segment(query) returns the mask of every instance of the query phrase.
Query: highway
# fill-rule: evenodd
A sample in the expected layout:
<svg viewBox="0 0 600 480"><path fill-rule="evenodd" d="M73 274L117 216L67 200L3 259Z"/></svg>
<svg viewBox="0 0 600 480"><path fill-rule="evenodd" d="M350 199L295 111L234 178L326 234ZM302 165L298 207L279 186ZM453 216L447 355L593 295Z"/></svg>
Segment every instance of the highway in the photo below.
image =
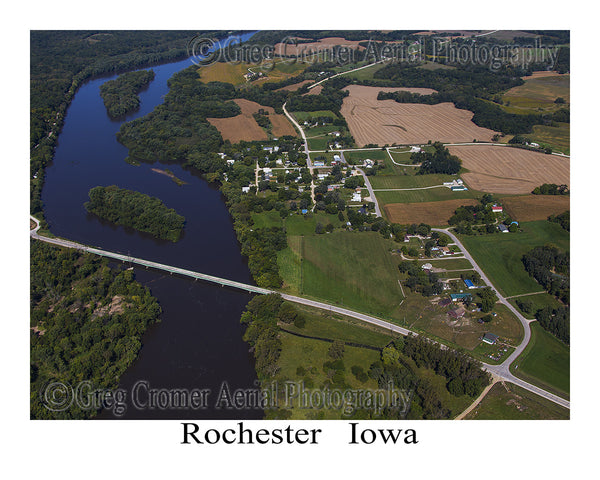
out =
<svg viewBox="0 0 600 480"><path fill-rule="evenodd" d="M205 281L258 294L267 294L276 293L281 295L285 300L325 310L354 318L401 335L418 334L410 330L370 315L365 314L322 302L291 295L231 280L205 274L177 267L91 247L64 239L46 237L38 233L40 226L39 221L31 215L30 219L36 223L36 227L30 231L31 238L67 248L71 248L124 262L132 263L146 267L156 269ZM516 315L524 326L525 334L523 341L511 355L500 365L483 364L484 368L502 379L518 385L525 389L554 402L566 408L570 408L570 402L560 397L515 377L509 370L510 365L523 350L529 341L531 332L529 326L529 321L520 315L505 298L498 295L501 300ZM485 283L495 289L485 274L473 259L455 235L446 229L431 229L447 234L463 252L466 258L470 261Z"/></svg>

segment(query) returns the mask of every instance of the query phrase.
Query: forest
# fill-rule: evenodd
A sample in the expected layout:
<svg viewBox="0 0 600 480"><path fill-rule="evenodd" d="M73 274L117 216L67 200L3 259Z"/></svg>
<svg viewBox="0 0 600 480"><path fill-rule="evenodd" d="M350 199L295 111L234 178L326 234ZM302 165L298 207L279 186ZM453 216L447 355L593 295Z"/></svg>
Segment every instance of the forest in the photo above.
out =
<svg viewBox="0 0 600 480"><path fill-rule="evenodd" d="M450 154L449 150L440 142L435 142L433 145L436 150L432 153L423 151L412 153L410 158L412 162L416 164L420 163L421 165L417 173L418 175L439 173L446 174L457 174L461 168L461 161L457 156Z"/></svg>
<svg viewBox="0 0 600 480"><path fill-rule="evenodd" d="M85 203L85 209L101 218L116 224L134 228L139 231L151 234L158 238L175 242L179 240L183 231L185 219L174 210L166 207L160 199L112 185L107 187L98 186L93 188L89 191L90 201Z"/></svg>
<svg viewBox="0 0 600 480"><path fill-rule="evenodd" d="M50 381L59 382L75 387L82 381L89 381L92 387L99 390L116 389L121 375L134 362L141 347L141 338L148 326L160 320L161 309L156 300L147 289L137 282L132 271L108 267L108 261L99 257L49 245L43 242L32 240L30 244L30 342L31 346L30 381L30 415L32 419L80 419L94 417L97 409L83 409L75 405L63 411L50 411L42 402L41 392Z"/></svg>
<svg viewBox="0 0 600 480"><path fill-rule="evenodd" d="M155 75L154 70L139 70L141 71L128 72L121 75L115 80L108 81L100 86L100 93L108 113L112 117L119 117L135 110L139 108L140 100L137 94L142 90L154 79Z"/></svg>
<svg viewBox="0 0 600 480"><path fill-rule="evenodd" d="M548 221L555 223L557 223L563 228L568 231L570 231L570 211L566 211L562 213L557 215L551 215L548 217Z"/></svg>
<svg viewBox="0 0 600 480"><path fill-rule="evenodd" d="M565 304L569 304L570 290L569 274L570 262L568 252L564 252L552 245L538 246L523 255L522 262L527 272L549 293L555 296Z"/></svg>

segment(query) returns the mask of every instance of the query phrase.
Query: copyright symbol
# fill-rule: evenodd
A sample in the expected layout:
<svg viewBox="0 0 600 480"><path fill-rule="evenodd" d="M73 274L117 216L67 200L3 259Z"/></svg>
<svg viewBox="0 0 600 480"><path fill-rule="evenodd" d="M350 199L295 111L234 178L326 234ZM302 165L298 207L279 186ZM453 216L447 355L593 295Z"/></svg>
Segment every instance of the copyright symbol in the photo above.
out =
<svg viewBox="0 0 600 480"><path fill-rule="evenodd" d="M219 50L213 40L196 35L187 43L187 52L191 59L192 63L199 66L208 66L217 62L219 55Z"/></svg>
<svg viewBox="0 0 600 480"><path fill-rule="evenodd" d="M52 382L40 391L40 399L43 405L50 411L64 411L70 407L74 398L73 390L70 385L59 382Z"/></svg>

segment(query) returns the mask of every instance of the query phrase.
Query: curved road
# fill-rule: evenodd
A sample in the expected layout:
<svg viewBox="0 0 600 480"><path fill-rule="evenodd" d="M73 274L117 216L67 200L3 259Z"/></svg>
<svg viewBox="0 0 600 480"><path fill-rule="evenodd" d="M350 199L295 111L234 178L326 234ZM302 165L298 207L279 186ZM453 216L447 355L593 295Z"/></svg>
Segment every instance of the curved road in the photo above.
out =
<svg viewBox="0 0 600 480"><path fill-rule="evenodd" d="M351 317L403 335L413 334L418 335L410 330L372 316L333 305L258 287L254 285L250 285L154 262L90 247L63 239L46 237L38 234L40 226L39 221L34 217L30 215L30 219L36 223L36 227L30 231L31 238L68 248L72 248L103 256L152 268L160 269L172 273L184 275L194 278L248 291L263 294L278 293L286 300L330 311ZM516 384L564 407L570 408L570 402L562 398L524 381L511 374L509 370L509 366L528 343L530 336L529 321L523 317L509 304L505 298L499 296L524 324L526 335L523 341L511 356L500 365L483 364L484 368L502 379ZM436 231L445 233L452 238L488 285L493 287L486 276L454 234L442 229L431 229Z"/></svg>

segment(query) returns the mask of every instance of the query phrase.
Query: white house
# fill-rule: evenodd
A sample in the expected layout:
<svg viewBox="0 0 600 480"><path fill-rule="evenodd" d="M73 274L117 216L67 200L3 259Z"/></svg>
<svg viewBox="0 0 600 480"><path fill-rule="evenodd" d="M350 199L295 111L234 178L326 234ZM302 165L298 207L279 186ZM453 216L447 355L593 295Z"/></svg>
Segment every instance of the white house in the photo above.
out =
<svg viewBox="0 0 600 480"><path fill-rule="evenodd" d="M420 147L416 146L411 146L410 153L417 153L422 151L422 149Z"/></svg>
<svg viewBox="0 0 600 480"><path fill-rule="evenodd" d="M242 187L242 192L245 193L249 193L250 189L250 187L248 186L244 186L246 187Z"/></svg>

